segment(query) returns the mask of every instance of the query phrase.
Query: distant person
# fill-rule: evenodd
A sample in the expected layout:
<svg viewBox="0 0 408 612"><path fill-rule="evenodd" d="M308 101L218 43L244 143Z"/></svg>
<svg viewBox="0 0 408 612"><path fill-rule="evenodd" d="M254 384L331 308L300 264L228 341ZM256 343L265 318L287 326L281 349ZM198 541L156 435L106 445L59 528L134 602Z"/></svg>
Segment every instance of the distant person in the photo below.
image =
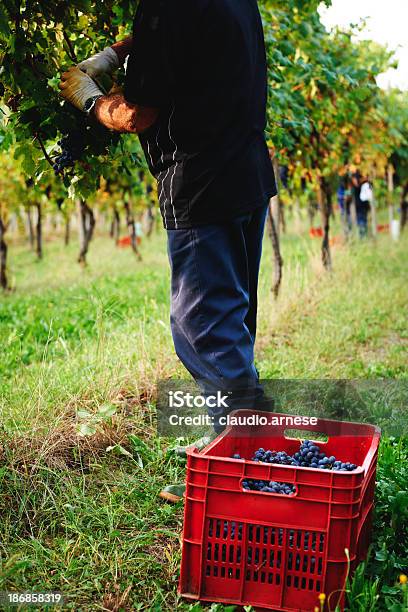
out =
<svg viewBox="0 0 408 612"><path fill-rule="evenodd" d="M357 170L356 172L351 175L351 183L352 199L354 199L356 210L360 201L360 196L361 182L362 178L361 173Z"/></svg>
<svg viewBox="0 0 408 612"><path fill-rule="evenodd" d="M351 190L350 190L346 179L342 179L339 187L337 193L338 204L340 211L343 229L346 236L350 234L352 228L351 215Z"/></svg>
<svg viewBox="0 0 408 612"><path fill-rule="evenodd" d="M371 203L373 199L373 191L370 183L367 176L361 179L360 184L359 198L356 202L357 224L359 231L360 238L366 237L368 233L368 214L371 208Z"/></svg>

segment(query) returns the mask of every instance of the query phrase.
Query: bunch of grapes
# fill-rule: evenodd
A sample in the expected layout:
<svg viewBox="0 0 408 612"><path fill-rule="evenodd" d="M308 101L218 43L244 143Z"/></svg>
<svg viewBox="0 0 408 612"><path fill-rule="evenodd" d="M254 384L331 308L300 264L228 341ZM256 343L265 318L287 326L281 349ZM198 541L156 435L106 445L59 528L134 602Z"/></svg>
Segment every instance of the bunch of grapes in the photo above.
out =
<svg viewBox="0 0 408 612"><path fill-rule="evenodd" d="M271 481L259 480L253 480L247 479L242 482L242 485L245 490L258 491L270 493L274 493L284 495L292 495L296 490L295 486L288 483Z"/></svg>
<svg viewBox="0 0 408 612"><path fill-rule="evenodd" d="M354 463L339 461L332 455L328 457L325 453L321 451L320 447L310 440L304 440L300 446L300 450L293 455L289 455L283 451L278 451L266 450L263 448L259 448L252 457L252 461L273 464L288 465L304 467L316 469L325 469L339 471L354 471L358 466ZM240 454L234 454L233 459L241 459Z"/></svg>
<svg viewBox="0 0 408 612"><path fill-rule="evenodd" d="M262 462L274 464L287 465L296 465L294 458L283 451L275 452L277 451L266 450L261 448L256 451L254 457L251 459L256 462Z"/></svg>
<svg viewBox="0 0 408 612"><path fill-rule="evenodd" d="M118 143L121 135L117 132L112 132L96 121L91 121L83 114L72 109L66 116L66 126L64 129L65 135L57 143L61 151L53 160L53 168L56 175L62 175L65 170L74 166L77 161L86 161L86 157L105 155L109 150L110 146Z"/></svg>
<svg viewBox="0 0 408 612"><path fill-rule="evenodd" d="M54 160L53 168L56 175L61 174L66 168L73 167L76 161L79 161L83 155L85 150L85 130L78 129L71 132L60 140L57 144L61 148L61 152Z"/></svg>
<svg viewBox="0 0 408 612"><path fill-rule="evenodd" d="M344 462L337 460L335 456L327 457L326 453L322 452L319 447L313 442L309 440L306 440L301 444L299 452L295 453L294 457L300 466L318 469L330 469L338 471L352 471L357 469L357 465L349 462Z"/></svg>

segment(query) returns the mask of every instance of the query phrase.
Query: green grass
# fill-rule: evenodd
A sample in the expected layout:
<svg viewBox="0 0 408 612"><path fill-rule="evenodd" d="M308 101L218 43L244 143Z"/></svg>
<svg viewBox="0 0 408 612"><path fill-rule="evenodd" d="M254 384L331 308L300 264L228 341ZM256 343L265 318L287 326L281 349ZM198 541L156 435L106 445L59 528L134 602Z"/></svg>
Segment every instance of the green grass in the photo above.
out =
<svg viewBox="0 0 408 612"><path fill-rule="evenodd" d="M0 446L0 589L60 589L70 597L72 609L90 610L119 609L122 596L122 609L159 610L190 609L176 594L182 508L169 506L156 499L160 486L183 478L184 462L167 449L175 442L156 438L154 430L154 390L157 379L185 375L174 354L168 323L169 276L164 237L159 233L143 246L144 263L138 264L128 250L115 250L109 240L99 236L91 246L88 269L83 270L75 264L76 244L66 249L56 240L45 245L45 260L37 263L24 246L10 247L10 262L17 291L0 298L0 407L4 433ZM335 249L333 274L321 272L317 243L304 236L289 235L284 238L285 278L279 302L273 302L270 290L270 246L266 243L261 275L258 363L263 378L408 378L407 357L406 239L395 245L382 236L374 246L371 242ZM373 546L367 566L361 569L351 588L351 610L403 610L401 588L395 584L408 556L407 517L408 446L405 439L385 438L382 443L377 488L377 507ZM96 434L78 443L75 430L81 421L97 428Z"/></svg>

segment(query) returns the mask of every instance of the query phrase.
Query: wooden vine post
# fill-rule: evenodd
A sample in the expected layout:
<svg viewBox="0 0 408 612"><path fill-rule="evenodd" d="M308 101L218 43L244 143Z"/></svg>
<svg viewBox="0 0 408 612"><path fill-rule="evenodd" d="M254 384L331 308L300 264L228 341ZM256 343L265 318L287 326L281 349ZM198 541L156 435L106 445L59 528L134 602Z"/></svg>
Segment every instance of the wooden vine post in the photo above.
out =
<svg viewBox="0 0 408 612"><path fill-rule="evenodd" d="M322 249L322 262L325 269L329 271L332 270L332 263L330 247L330 224L331 202L331 193L329 185L324 177L319 177L319 184L317 192L318 203L320 212L323 232Z"/></svg>
<svg viewBox="0 0 408 612"><path fill-rule="evenodd" d="M82 198L78 203L79 215L79 224L80 246L80 252L78 258L78 263L83 266L86 266L87 261L86 260L90 242L93 236L95 225L95 218L92 210Z"/></svg>
<svg viewBox="0 0 408 612"><path fill-rule="evenodd" d="M7 244L5 240L5 235L7 228L6 224L0 216L0 285L3 290L8 290L7 265L7 257L8 249Z"/></svg>
<svg viewBox="0 0 408 612"><path fill-rule="evenodd" d="M394 194L394 168L390 162L387 167L387 201L389 217L390 232L391 230L392 223L394 219L394 200L393 202Z"/></svg>

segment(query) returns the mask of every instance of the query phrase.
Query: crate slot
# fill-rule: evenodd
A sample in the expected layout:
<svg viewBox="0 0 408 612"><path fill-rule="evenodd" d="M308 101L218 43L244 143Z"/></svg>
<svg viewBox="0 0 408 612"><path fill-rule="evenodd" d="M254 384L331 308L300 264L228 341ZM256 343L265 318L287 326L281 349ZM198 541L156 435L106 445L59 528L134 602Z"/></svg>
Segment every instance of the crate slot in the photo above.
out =
<svg viewBox="0 0 408 612"><path fill-rule="evenodd" d="M325 534L306 531L288 529L288 540L286 568L287 572L286 581L286 586L299 590L318 591L318 585L311 576L315 574L322 575L323 563L323 556L319 556L316 560L316 554L313 554L317 542L319 542L319 551L324 554ZM293 542L296 542L296 550L295 552ZM310 549L309 546L310 541L312 544Z"/></svg>
<svg viewBox="0 0 408 612"><path fill-rule="evenodd" d="M208 520L207 537L207 548L205 573L206 577L214 577L222 579L232 579L239 580L241 576L240 569L237 565L241 563L242 547L242 532L243 524L235 521L229 521L211 518Z"/></svg>

